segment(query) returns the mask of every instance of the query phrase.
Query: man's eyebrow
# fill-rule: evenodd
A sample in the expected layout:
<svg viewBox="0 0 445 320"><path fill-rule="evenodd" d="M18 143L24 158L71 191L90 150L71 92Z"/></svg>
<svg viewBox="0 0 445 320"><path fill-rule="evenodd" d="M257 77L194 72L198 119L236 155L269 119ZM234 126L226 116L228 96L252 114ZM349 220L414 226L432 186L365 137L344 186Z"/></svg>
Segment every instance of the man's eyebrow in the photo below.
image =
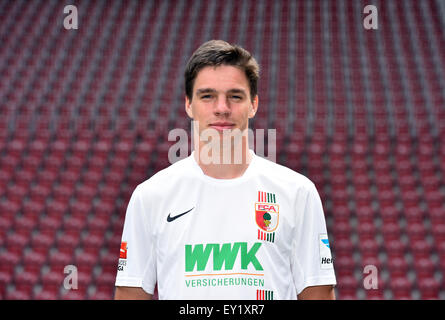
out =
<svg viewBox="0 0 445 320"><path fill-rule="evenodd" d="M246 94L245 90L236 88L235 88L228 90L228 93L240 93L246 95Z"/></svg>
<svg viewBox="0 0 445 320"><path fill-rule="evenodd" d="M200 88L202 89L197 89L196 94L209 93L215 93L216 91L215 89L209 88Z"/></svg>

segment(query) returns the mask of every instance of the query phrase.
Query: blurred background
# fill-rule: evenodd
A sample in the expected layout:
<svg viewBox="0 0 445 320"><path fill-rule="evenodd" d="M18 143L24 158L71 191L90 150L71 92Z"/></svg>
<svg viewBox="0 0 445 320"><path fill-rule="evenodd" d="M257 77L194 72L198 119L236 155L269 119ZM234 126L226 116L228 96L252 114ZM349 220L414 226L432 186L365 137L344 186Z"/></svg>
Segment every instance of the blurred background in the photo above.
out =
<svg viewBox="0 0 445 320"><path fill-rule="evenodd" d="M204 41L216 38L239 44L253 53L262 67L259 88L260 107L251 128L277 130L277 161L307 176L316 184L323 201L338 284L336 291L337 299L445 299L445 2L441 0L347 0L287 1L255 0L111 1L1 0L0 5L0 299L112 299L123 223L127 204L134 187L168 165L168 131L175 128L191 129L184 108L183 69L192 52ZM363 8L370 3L378 8L378 30L365 30ZM78 290L66 290L63 286L65 265L75 265L78 269ZM78 29L64 29L64 6L74 4L78 11ZM378 271L378 289L364 289L365 265L375 266Z"/></svg>

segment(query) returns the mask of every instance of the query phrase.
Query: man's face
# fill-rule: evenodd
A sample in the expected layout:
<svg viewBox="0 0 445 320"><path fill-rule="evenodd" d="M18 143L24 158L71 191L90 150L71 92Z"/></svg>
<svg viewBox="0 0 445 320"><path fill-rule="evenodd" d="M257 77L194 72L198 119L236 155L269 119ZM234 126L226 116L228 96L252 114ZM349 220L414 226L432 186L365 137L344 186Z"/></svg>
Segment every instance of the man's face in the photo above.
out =
<svg viewBox="0 0 445 320"><path fill-rule="evenodd" d="M198 74L194 82L192 102L186 96L185 107L186 111L190 118L198 122L199 126L199 133L208 128L212 128L218 131L238 129L244 131L248 126L248 119L253 117L257 111L258 103L257 95L252 102L251 98L248 80L243 71L236 67L223 65L218 67L209 66L202 69Z"/></svg>

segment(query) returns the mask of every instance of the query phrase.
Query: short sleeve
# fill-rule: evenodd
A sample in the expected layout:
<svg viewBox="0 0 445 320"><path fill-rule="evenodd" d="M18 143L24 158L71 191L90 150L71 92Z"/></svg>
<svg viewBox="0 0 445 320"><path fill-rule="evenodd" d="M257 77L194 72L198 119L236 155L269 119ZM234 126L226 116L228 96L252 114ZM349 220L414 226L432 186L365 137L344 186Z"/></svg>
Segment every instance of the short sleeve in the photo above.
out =
<svg viewBox="0 0 445 320"><path fill-rule="evenodd" d="M323 285L336 284L336 280L326 226L321 200L314 184L311 182L308 187L298 193L295 206L297 215L296 232L292 248L291 266L294 283L299 295L305 287Z"/></svg>
<svg viewBox="0 0 445 320"><path fill-rule="evenodd" d="M144 290L151 294L153 293L156 282L156 259L154 245L148 223L147 201L144 200L141 188L138 186L133 193L128 204L124 223L118 268L115 285L118 286L142 287L142 280L145 272L151 274L151 281L147 281L147 276L145 276Z"/></svg>

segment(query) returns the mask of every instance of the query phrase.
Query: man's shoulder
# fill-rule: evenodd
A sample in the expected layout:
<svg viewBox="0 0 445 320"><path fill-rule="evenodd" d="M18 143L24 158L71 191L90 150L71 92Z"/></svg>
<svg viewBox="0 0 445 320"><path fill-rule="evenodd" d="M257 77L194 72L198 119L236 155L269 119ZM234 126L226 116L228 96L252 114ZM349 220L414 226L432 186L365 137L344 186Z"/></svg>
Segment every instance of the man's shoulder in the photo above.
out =
<svg viewBox="0 0 445 320"><path fill-rule="evenodd" d="M137 188L141 190L146 190L154 188L157 189L162 188L163 185L171 185L175 180L184 178L185 175L190 175L192 166L191 165L190 157L187 157L178 161L163 169L159 171L138 185Z"/></svg>
<svg viewBox="0 0 445 320"><path fill-rule="evenodd" d="M258 163L259 173L282 184L287 184L293 187L313 188L314 184L309 178L302 174L292 169L264 158L257 156Z"/></svg>

